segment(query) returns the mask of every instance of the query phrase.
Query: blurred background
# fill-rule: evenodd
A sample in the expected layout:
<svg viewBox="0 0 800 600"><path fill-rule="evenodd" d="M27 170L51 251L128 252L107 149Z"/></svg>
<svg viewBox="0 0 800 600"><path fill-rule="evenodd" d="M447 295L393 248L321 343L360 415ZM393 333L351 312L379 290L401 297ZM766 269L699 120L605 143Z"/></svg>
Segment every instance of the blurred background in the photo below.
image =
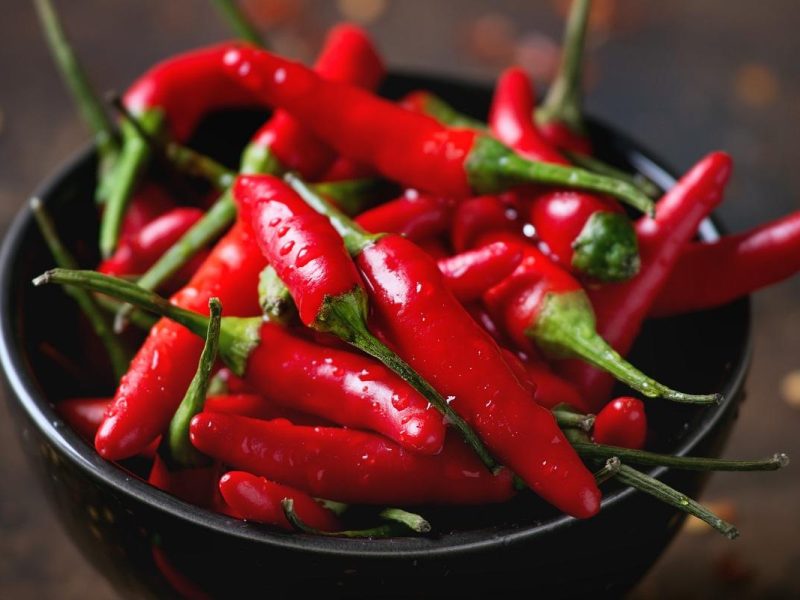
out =
<svg viewBox="0 0 800 600"><path fill-rule="evenodd" d="M800 171L797 167L800 124L799 3L793 0L772 0L768 3L721 0L595 0L587 52L587 110L640 140L680 171L711 149L725 149L734 156L736 168L728 199L719 213L730 230L740 230L800 208ZM544 90L558 62L560 36L568 1L554 0L243 0L243 5L276 51L307 61L312 60L329 25L341 20L357 21L370 31L391 67L490 82L503 67L516 63L528 70ZM800 597L800 479L795 465L777 475L715 475L701 500L740 527L743 536L733 543L691 522L631 596L635 598L704 597L719 594L732 597ZM90 139L45 49L30 0L3 0L4 17L0 20L0 227L3 232L39 181ZM167 55L232 36L207 0L72 0L55 2L94 83L102 90L123 90L142 71ZM115 598L112 589L77 553L50 514L42 494L31 479L2 406L0 414L0 598ZM749 381L749 395L725 455L732 458L767 456L780 449L800 460L800 276L759 294L755 300L755 359Z"/></svg>

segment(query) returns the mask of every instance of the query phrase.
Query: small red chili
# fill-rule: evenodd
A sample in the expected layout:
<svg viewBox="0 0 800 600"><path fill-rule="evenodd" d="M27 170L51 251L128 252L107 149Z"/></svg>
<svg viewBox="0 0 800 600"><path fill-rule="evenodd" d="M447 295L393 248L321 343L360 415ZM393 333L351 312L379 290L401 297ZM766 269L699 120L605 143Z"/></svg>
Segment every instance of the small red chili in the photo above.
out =
<svg viewBox="0 0 800 600"><path fill-rule="evenodd" d="M633 449L641 449L645 445L647 430L647 422L644 403L639 399L631 397L620 397L609 402L597 415L594 422L593 438L596 443Z"/></svg>

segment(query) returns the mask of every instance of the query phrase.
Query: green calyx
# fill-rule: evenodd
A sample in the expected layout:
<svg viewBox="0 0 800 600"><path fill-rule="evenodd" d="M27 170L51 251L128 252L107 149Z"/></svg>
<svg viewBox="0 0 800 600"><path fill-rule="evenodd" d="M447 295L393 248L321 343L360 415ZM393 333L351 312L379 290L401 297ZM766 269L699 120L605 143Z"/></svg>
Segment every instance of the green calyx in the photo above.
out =
<svg viewBox="0 0 800 600"><path fill-rule="evenodd" d="M591 215L572 245L573 251L572 267L578 271L601 281L623 281L631 278L638 273L640 265L637 236L631 222L624 214L604 211L598 211Z"/></svg>
<svg viewBox="0 0 800 600"><path fill-rule="evenodd" d="M73 286L101 293L170 319L182 325L198 336L205 337L207 333L209 317L178 307L162 297L131 282L92 271L60 269L53 269L36 278L33 282L35 286L51 283ZM260 317L245 318L225 317L222 321L220 334L219 353L222 359L231 370L239 376L243 376L251 353L260 341L260 329L262 322Z"/></svg>
<svg viewBox="0 0 800 600"><path fill-rule="evenodd" d="M272 266L268 265L260 273L258 286L259 302L263 314L271 321L282 323L288 322L296 312L296 307L291 294Z"/></svg>
<svg viewBox="0 0 800 600"><path fill-rule="evenodd" d="M654 202L630 183L574 167L528 160L522 157L500 142L486 135L477 135L465 163L465 169L470 186L476 194L491 194L501 192L515 186L527 184L538 184L584 190L612 196L646 214L654 215Z"/></svg>
<svg viewBox="0 0 800 600"><path fill-rule="evenodd" d="M539 124L558 123L565 125L573 132L580 135L586 133L582 112L582 68L584 47L590 9L590 0L573 0L564 35L562 61L557 75L541 107L537 110L535 116Z"/></svg>
<svg viewBox="0 0 800 600"><path fill-rule="evenodd" d="M134 125L123 119L122 129L123 146L110 177L111 178L100 227L100 250L103 257L109 258L116 249L123 220L131 195L144 172L152 155L152 150L147 140L143 139ZM137 117L138 125L151 136L158 137L162 135L165 127L164 113L159 109L149 109Z"/></svg>
<svg viewBox="0 0 800 600"><path fill-rule="evenodd" d="M583 289L569 292L550 293L545 297L535 320L525 333L543 350L555 358L579 358L611 374L617 379L647 397L658 397L682 403L701 404L714 404L719 402L721 398L719 394L697 395L687 394L673 390L657 382L640 371L622 357L597 334L594 314L590 302Z"/></svg>
<svg viewBox="0 0 800 600"><path fill-rule="evenodd" d="M171 468L194 467L207 464L208 459L194 448L190 442L189 431L192 418L202 411L209 387L209 382L219 346L222 308L218 298L212 298L209 302L210 316L203 350L200 357L197 370L179 406L170 423L167 434L162 442L162 453L167 463Z"/></svg>

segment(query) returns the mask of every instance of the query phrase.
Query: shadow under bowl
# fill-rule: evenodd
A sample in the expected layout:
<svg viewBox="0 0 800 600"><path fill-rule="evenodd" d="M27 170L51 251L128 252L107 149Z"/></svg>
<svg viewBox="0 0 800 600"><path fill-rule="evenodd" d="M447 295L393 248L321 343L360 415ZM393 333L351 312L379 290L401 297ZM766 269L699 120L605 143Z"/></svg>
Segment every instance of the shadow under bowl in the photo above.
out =
<svg viewBox="0 0 800 600"><path fill-rule="evenodd" d="M608 486L600 515L582 522L558 513L527 492L503 506L422 509L436 529L432 536L378 540L352 540L285 533L199 509L159 491L140 479L145 466L134 459L119 466L104 460L59 418L53 404L67 397L109 394L114 389L107 360L69 299L54 286L34 290L29 281L53 264L28 208L24 208L7 233L0 257L0 358L8 383L10 404L22 446L57 515L79 549L124 595L190 595L200 589L214 597L229 597L257 590L274 598L319 592L339 597L432 597L446 595L502 597L513 593L555 596L599 595L617 596L636 583L664 550L683 521L684 514L634 490ZM695 392L721 391L727 399L717 407L690 407L649 400L650 448L682 455L718 455L737 414L750 357L750 306L746 299L715 310L647 323L631 356L635 364L674 388ZM97 216L92 200L96 157L89 148L73 159L36 192L59 223L65 241L85 265L96 264ZM192 144L233 166L249 136L264 119L264 113L239 112L208 117ZM419 88L432 90L466 113L484 118L492 90L484 86L419 75L393 75L383 90L391 98ZM621 167L634 169L664 188L675 182L669 170L640 146L595 121L590 132L599 156ZM701 491L707 475L658 467L650 472L692 497ZM719 235L713 223L705 222L700 234L706 240Z"/></svg>

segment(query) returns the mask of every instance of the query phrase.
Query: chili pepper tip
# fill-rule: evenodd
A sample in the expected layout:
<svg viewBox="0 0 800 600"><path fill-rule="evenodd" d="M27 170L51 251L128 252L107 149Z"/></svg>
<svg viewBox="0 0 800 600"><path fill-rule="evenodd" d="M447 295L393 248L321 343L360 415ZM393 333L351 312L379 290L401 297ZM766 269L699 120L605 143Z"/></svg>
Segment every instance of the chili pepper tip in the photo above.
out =
<svg viewBox="0 0 800 600"><path fill-rule="evenodd" d="M787 467L790 463L790 458L788 454L781 452L782 453L777 453L773 456L773 460L777 466L777 468L783 468Z"/></svg>

